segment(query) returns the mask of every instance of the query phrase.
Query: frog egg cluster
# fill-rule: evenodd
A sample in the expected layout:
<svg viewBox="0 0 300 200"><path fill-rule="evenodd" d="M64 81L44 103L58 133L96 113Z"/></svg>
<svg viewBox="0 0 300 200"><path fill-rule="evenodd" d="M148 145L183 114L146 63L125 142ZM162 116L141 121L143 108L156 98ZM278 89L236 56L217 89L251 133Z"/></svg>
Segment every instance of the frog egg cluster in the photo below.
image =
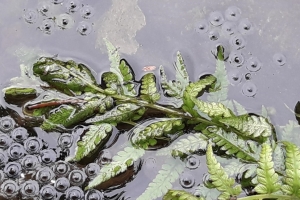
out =
<svg viewBox="0 0 300 200"><path fill-rule="evenodd" d="M94 24L89 21L94 15L95 11L93 7L89 5L84 5L78 0L52 0L52 2L42 4L33 9L25 9L23 15L24 21L30 24L38 24L38 29L42 31L43 33L47 34L51 34L55 30L61 30L72 29L75 24L75 17L79 21L76 26L76 31L81 35L87 35L91 33L93 29L92 26ZM56 14L60 12L62 14Z"/></svg>
<svg viewBox="0 0 300 200"><path fill-rule="evenodd" d="M69 149L73 143L72 135L68 133L61 134L57 142L57 147L53 149L49 148L47 143L40 138L35 136L22 127L18 127L12 118L7 116L0 118L0 199L41 199L54 200L58 199L87 200L100 200L104 199L103 192L92 189L84 192L84 188L88 182L97 176L100 171L100 165L96 163L90 163L86 166L77 166L63 160L69 155Z"/></svg>
<svg viewBox="0 0 300 200"><path fill-rule="evenodd" d="M220 40L224 41L225 38L226 44L221 44L230 52L228 58L224 57L229 64L228 69L228 76L229 80L232 85L238 85L242 83L242 94L248 97L252 97L256 95L257 91L256 85L252 82L251 78L251 74L255 74L262 69L263 65L259 58L251 55L252 54L247 55L243 52L247 44L246 37L254 33L255 27L253 23L247 18L242 18L242 13L240 9L236 6L232 6L227 8L224 12L216 11L209 13L207 18L200 21L196 26L196 32L205 37L208 37L214 44L213 53L216 57L216 46L220 45ZM286 57L280 53L276 53L273 57L273 61L276 65L281 66L286 63ZM243 78L243 72L246 70L245 76Z"/></svg>

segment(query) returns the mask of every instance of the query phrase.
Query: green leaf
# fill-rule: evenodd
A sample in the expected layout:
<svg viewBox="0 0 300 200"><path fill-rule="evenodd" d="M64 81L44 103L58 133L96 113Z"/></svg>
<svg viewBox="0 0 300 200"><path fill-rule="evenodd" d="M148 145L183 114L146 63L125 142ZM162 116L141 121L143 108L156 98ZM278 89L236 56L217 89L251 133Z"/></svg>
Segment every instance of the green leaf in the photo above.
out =
<svg viewBox="0 0 300 200"><path fill-rule="evenodd" d="M170 190L167 192L168 193L164 195L163 200L206 200L203 197L199 197L199 198L185 191L181 190Z"/></svg>
<svg viewBox="0 0 300 200"><path fill-rule="evenodd" d="M244 115L248 113L246 109L239 103L237 101L233 100L234 105L237 113L237 115Z"/></svg>
<svg viewBox="0 0 300 200"><path fill-rule="evenodd" d="M228 133L221 129L213 128L207 128L209 129L202 130L202 132L206 137L211 138L214 143L229 155L235 155L236 157L246 161L257 161L256 156L253 152L253 149L247 144L249 143L237 135L233 133Z"/></svg>
<svg viewBox="0 0 300 200"><path fill-rule="evenodd" d="M181 119L177 118L156 118L158 119L154 119L144 122L144 123L133 128L132 133L133 131L133 137L132 135L131 141L136 145L145 149L152 144L153 144L153 140L155 140L163 138L167 138L167 134L171 134L176 132L179 130L183 129L184 126Z"/></svg>
<svg viewBox="0 0 300 200"><path fill-rule="evenodd" d="M86 119L86 123L103 123L118 124L119 122L126 121L136 120L140 118L144 113L145 112L145 108L143 107L141 107L131 103L126 103L118 105L111 110L107 111L106 113L102 115L98 115L94 117L87 120Z"/></svg>
<svg viewBox="0 0 300 200"><path fill-rule="evenodd" d="M208 115L209 117L214 118L224 117L228 118L234 116L234 115L231 110L225 107L222 103L210 102L205 102L201 100L194 98L192 98L192 100L200 111Z"/></svg>
<svg viewBox="0 0 300 200"><path fill-rule="evenodd" d="M300 145L299 136L300 130L300 126L296 121L290 120L289 120L287 124L279 129L278 131L280 136L281 136L281 140L286 141L287 141L291 142L295 144L299 147Z"/></svg>
<svg viewBox="0 0 300 200"><path fill-rule="evenodd" d="M221 165L217 161L213 153L212 146L213 145L209 144L208 145L206 156L206 160L209 174L210 174L210 179L212 180L212 184L216 187L216 189L223 193L217 198L227 200L231 197L234 196L238 196L242 191L241 186L239 185L234 186L235 182L234 179L228 177Z"/></svg>
<svg viewBox="0 0 300 200"><path fill-rule="evenodd" d="M284 183L281 189L285 194L293 196L300 198L300 152L298 147L290 142L284 141L285 142L281 142L285 145L286 153L286 158L285 162L286 170L286 175L284 179Z"/></svg>
<svg viewBox="0 0 300 200"><path fill-rule="evenodd" d="M156 176L148 186L145 191L145 192L140 195L137 199L138 200L154 200L162 196L167 193L168 190L172 188L172 184L175 180L179 178L179 175L183 172L184 168L184 162L178 159L172 159L172 158L167 160L165 164L164 163Z"/></svg>
<svg viewBox="0 0 300 200"><path fill-rule="evenodd" d="M156 86L156 82L154 74L150 73L146 73L142 78L141 91L140 89L141 96L140 94L141 99L142 99L149 102L150 103L154 103L160 99L160 95L157 90Z"/></svg>
<svg viewBox="0 0 300 200"><path fill-rule="evenodd" d="M264 137L269 137L272 135L273 129L272 125L268 122L266 118L260 116L250 115L243 115L241 116L234 116L221 119L219 121L224 124L238 131L244 136L252 138L256 138L261 136Z"/></svg>
<svg viewBox="0 0 300 200"><path fill-rule="evenodd" d="M93 152L98 149L101 144L103 144L103 140L104 142L108 136L109 138L109 132L110 134L112 130L112 126L109 124L102 123L104 124L95 125L91 125L88 130L85 134L77 143L77 145L74 158L71 160L78 161L88 156Z"/></svg>
<svg viewBox="0 0 300 200"><path fill-rule="evenodd" d="M119 151L118 154L113 157L111 162L105 165L100 169L100 173L91 181L85 189L85 190L93 188L110 179L114 177L127 170L127 168L133 165L135 161L136 161L141 157L144 155L145 151L142 149L137 149L133 147L125 147L123 151Z"/></svg>
<svg viewBox="0 0 300 200"><path fill-rule="evenodd" d="M257 170L257 179L259 184L254 188L255 191L260 194L271 194L276 192L280 190L281 184L279 183L279 179L278 175L275 171L274 168L274 164L272 160L272 150L270 146L268 144L264 143L261 150L259 162L258 161L259 166Z"/></svg>
<svg viewBox="0 0 300 200"><path fill-rule="evenodd" d="M177 55L177 59L175 64L176 76L176 80L179 84L180 82L181 93L181 97L182 95L182 93L186 87L189 83L189 76L187 72L186 67L184 63L184 61L180 52L178 50Z"/></svg>

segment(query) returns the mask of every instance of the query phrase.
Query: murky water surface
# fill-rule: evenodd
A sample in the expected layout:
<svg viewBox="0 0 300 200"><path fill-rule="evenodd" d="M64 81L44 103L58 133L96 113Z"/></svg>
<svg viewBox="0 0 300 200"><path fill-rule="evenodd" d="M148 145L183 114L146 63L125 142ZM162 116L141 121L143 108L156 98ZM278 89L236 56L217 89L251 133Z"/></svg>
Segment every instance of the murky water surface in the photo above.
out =
<svg viewBox="0 0 300 200"><path fill-rule="evenodd" d="M10 79L20 75L20 64L31 65L39 56L56 56L62 59L71 59L82 62L92 69L99 81L102 73L108 70L109 63L103 38L107 39L117 46L119 51L132 67L138 81L142 76L146 66L153 66L154 72L158 75L158 66L163 65L169 78L174 78L173 62L177 51L181 51L192 80L196 80L202 75L215 72L215 58L213 54L217 45L222 44L228 57L226 64L230 86L229 99L234 99L245 107L248 112L261 114L262 104L266 107L273 123L280 126L287 124L289 120L295 120L294 108L299 99L298 77L300 73L299 62L300 49L298 39L300 23L300 5L296 0L287 2L283 0L251 1L205 1L163 0L159 1L133 0L94 1L90 0L30 0L20 1L2 0L0 16L0 79L1 88L8 86ZM99 171L99 165L109 161L122 147L123 143L128 139L125 133L115 130L106 147L96 159L94 164L73 166L63 160L66 154L72 154L79 134L46 133L37 128L31 130L10 128L10 118L2 118L1 126L8 130L10 137L3 130L0 137L1 192L6 198L37 195L40 189L40 195L48 199L65 194L66 198L75 199L85 195L86 199L122 199L135 199L144 191L160 169L166 158L157 156L154 151L147 152L139 163L136 163L133 170L99 190L82 191L82 185ZM206 171L205 158L201 154L190 156L179 179L173 184L173 188L194 192L196 187L204 181L203 175ZM35 173L33 181L26 178L26 174ZM1 116L7 116L6 111L1 108ZM1 96L1 102L4 107L8 106ZM43 163L38 169L34 167Z"/></svg>

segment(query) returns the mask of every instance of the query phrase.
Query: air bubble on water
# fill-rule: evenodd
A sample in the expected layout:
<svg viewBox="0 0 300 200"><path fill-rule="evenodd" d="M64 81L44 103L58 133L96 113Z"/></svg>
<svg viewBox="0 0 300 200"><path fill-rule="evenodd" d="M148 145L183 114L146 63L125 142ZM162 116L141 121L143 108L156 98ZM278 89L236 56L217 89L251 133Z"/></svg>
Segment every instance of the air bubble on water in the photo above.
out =
<svg viewBox="0 0 300 200"><path fill-rule="evenodd" d="M256 72L260 70L262 66L262 63L258 60L259 59L255 57L250 57L247 61L246 63L246 67L249 71L254 72Z"/></svg>
<svg viewBox="0 0 300 200"><path fill-rule="evenodd" d="M49 165L55 162L57 158L56 153L54 150L50 149L47 149L40 151L40 158L42 162L43 163L47 165Z"/></svg>
<svg viewBox="0 0 300 200"><path fill-rule="evenodd" d="M232 51L229 56L229 61L233 66L238 67L242 66L242 65L244 62L244 57L240 52Z"/></svg>
<svg viewBox="0 0 300 200"><path fill-rule="evenodd" d="M12 131L15 125L15 121L12 118L7 116L8 117L2 117L0 120L0 131L5 132L3 133L7 133L11 131L11 129Z"/></svg>
<svg viewBox="0 0 300 200"><path fill-rule="evenodd" d="M7 177L12 178L18 178L20 176L22 168L20 164L17 162L10 162L6 164L3 170L4 172L7 176Z"/></svg>
<svg viewBox="0 0 300 200"><path fill-rule="evenodd" d="M92 24L88 22L83 21L79 23L77 27L77 32L82 35L85 36L91 33L92 31Z"/></svg>
<svg viewBox="0 0 300 200"><path fill-rule="evenodd" d="M248 20L250 19L244 19L240 20L238 27L240 33L243 34L249 34L253 33L253 24Z"/></svg>
<svg viewBox="0 0 300 200"><path fill-rule="evenodd" d="M85 172L87 176L91 179L97 176L100 172L100 166L96 163L89 163L85 168Z"/></svg>
<svg viewBox="0 0 300 200"><path fill-rule="evenodd" d="M248 81L244 83L242 87L242 92L245 96L250 97L251 97L255 96L257 92L257 88L255 84L250 81Z"/></svg>
<svg viewBox="0 0 300 200"><path fill-rule="evenodd" d="M0 167L5 165L8 161L8 159L7 152L2 150L1 148L0 150Z"/></svg>
<svg viewBox="0 0 300 200"><path fill-rule="evenodd" d="M43 143L42 140L36 137L30 137L24 141L24 145L25 149L27 152L27 153L32 154L38 154L42 148L43 147Z"/></svg>
<svg viewBox="0 0 300 200"><path fill-rule="evenodd" d="M70 169L70 166L67 162L63 161L60 161L56 162L54 166L54 170L53 170L57 177L65 176L69 173Z"/></svg>
<svg viewBox="0 0 300 200"><path fill-rule="evenodd" d="M40 169L39 169L37 173L36 174L36 180L41 184L46 184L51 182L51 181L54 177L55 176L52 170L48 167L44 167Z"/></svg>
<svg viewBox="0 0 300 200"><path fill-rule="evenodd" d="M208 32L209 28L209 25L207 21L205 20L200 21L199 23L197 23L195 28L196 32L202 34Z"/></svg>
<svg viewBox="0 0 300 200"><path fill-rule="evenodd" d="M63 149L70 148L72 146L73 142L73 136L71 134L67 133L63 133L58 139L58 145Z"/></svg>
<svg viewBox="0 0 300 200"><path fill-rule="evenodd" d="M55 189L52 185L46 185L42 187L40 191L41 196L43 200L52 200L56 199L57 195L57 191Z"/></svg>
<svg viewBox="0 0 300 200"><path fill-rule="evenodd" d="M68 14L61 14L57 16L56 15L55 21L58 27L60 27L62 29L69 29L73 27L75 22L73 18Z"/></svg>
<svg viewBox="0 0 300 200"><path fill-rule="evenodd" d="M79 0L68 0L65 4L65 5L69 12L75 12L79 10L80 3Z"/></svg>
<svg viewBox="0 0 300 200"><path fill-rule="evenodd" d="M233 34L230 39L229 42L232 47L237 50L244 48L246 44L246 40L241 36L243 35L237 34Z"/></svg>
<svg viewBox="0 0 300 200"><path fill-rule="evenodd" d="M218 31L214 30L211 30L208 34L210 40L214 41L219 39L220 35L219 35Z"/></svg>
<svg viewBox="0 0 300 200"><path fill-rule="evenodd" d="M25 199L35 197L39 194L39 185L37 181L31 180L29 180L25 182L21 185L21 189L20 189L23 199Z"/></svg>
<svg viewBox="0 0 300 200"><path fill-rule="evenodd" d="M52 3L56 4L60 4L63 3L64 0L52 0Z"/></svg>
<svg viewBox="0 0 300 200"><path fill-rule="evenodd" d="M200 165L200 159L193 155L191 155L187 157L186 160L186 167L190 169L197 169Z"/></svg>
<svg viewBox="0 0 300 200"><path fill-rule="evenodd" d="M36 22L38 18L38 13L37 11L32 9L27 9L29 10L25 10L25 12L23 16L24 19L27 23L32 24Z"/></svg>
<svg viewBox="0 0 300 200"><path fill-rule="evenodd" d="M24 157L25 153L26 153L24 148L23 145L22 145L18 143L14 143L12 144L11 144L7 151L8 153L9 158L12 160L17 160L23 157Z"/></svg>
<svg viewBox="0 0 300 200"><path fill-rule="evenodd" d="M192 174L188 173L184 173L180 175L179 181L181 186L186 189L192 188L195 184L195 178Z"/></svg>
<svg viewBox="0 0 300 200"><path fill-rule="evenodd" d="M15 197L18 193L19 191L19 187L17 183L15 181L11 180L8 180L4 181L1 185L1 193L4 197L9 198Z"/></svg>
<svg viewBox="0 0 300 200"><path fill-rule="evenodd" d="M90 19L94 14L95 11L94 8L89 5L85 5L81 8L80 12L82 17L86 19Z"/></svg>
<svg viewBox="0 0 300 200"><path fill-rule="evenodd" d="M56 190L60 192L64 192L70 187L70 183L68 179L64 177L59 177L61 178L56 179L54 186L55 186Z"/></svg>
<svg viewBox="0 0 300 200"><path fill-rule="evenodd" d="M103 165L110 163L112 160L112 156L110 151L106 149L104 150L100 153L100 155L98 159L98 164Z"/></svg>
<svg viewBox="0 0 300 200"><path fill-rule="evenodd" d="M215 26L219 26L223 24L224 20L224 18L221 12L217 11L213 11L215 12L211 12L209 15L209 20L211 24Z"/></svg>
<svg viewBox="0 0 300 200"><path fill-rule="evenodd" d="M236 85L238 84L242 81L243 75L240 71L241 70L235 69L231 70L228 73L228 78L229 80L232 85Z"/></svg>
<svg viewBox="0 0 300 200"><path fill-rule="evenodd" d="M222 33L227 36L231 35L235 33L236 33L236 29L237 29L235 24L233 22L229 22L227 21L222 25L221 30L222 28Z"/></svg>
<svg viewBox="0 0 300 200"><path fill-rule="evenodd" d="M52 19L45 19L41 22L43 23L39 26L39 28L43 33L47 34L51 34L53 30L54 26L54 23Z"/></svg>
<svg viewBox="0 0 300 200"><path fill-rule="evenodd" d="M10 146L13 141L7 134L0 134L0 148L5 150L6 149Z"/></svg>
<svg viewBox="0 0 300 200"><path fill-rule="evenodd" d="M39 162L38 158L36 156L32 155L26 155L26 156L22 158L21 163L24 169L27 170L32 170L36 169L37 165L38 167Z"/></svg>
<svg viewBox="0 0 300 200"><path fill-rule="evenodd" d="M145 160L143 164L143 167L147 168L147 170L153 170L157 168L157 166L156 159L154 157L150 157L146 159Z"/></svg>
<svg viewBox="0 0 300 200"><path fill-rule="evenodd" d="M22 142L27 139L29 135L26 129L22 127L17 127L19 128L15 128L12 132L11 135L12 139L19 143Z"/></svg>
<svg viewBox="0 0 300 200"><path fill-rule="evenodd" d="M282 66L286 64L286 57L281 53L276 53L273 55L273 59L274 63L280 66Z"/></svg>
<svg viewBox="0 0 300 200"><path fill-rule="evenodd" d="M84 193L82 189L77 186L73 186L71 187L65 192L66 196L66 199L69 199L72 200L70 199L74 200L72 199L76 200L78 199L79 200L84 198Z"/></svg>
<svg viewBox="0 0 300 200"><path fill-rule="evenodd" d="M85 195L85 200L103 200L104 198L104 197L103 193L97 190L93 189L89 190L88 190Z"/></svg>
<svg viewBox="0 0 300 200"><path fill-rule="evenodd" d="M252 75L250 74L252 73L246 73L245 75L245 79L248 80L250 80Z"/></svg>
<svg viewBox="0 0 300 200"><path fill-rule="evenodd" d="M46 4L41 5L38 9L38 10L41 14L42 12L42 15L46 16L50 9L50 6Z"/></svg>
<svg viewBox="0 0 300 200"><path fill-rule="evenodd" d="M230 6L232 7L228 7L225 12L225 15L226 19L233 21L235 21L239 20L239 19L241 15L241 11L238 7L234 6Z"/></svg>
<svg viewBox="0 0 300 200"><path fill-rule="evenodd" d="M71 185L77 186L81 186L85 181L87 176L86 175L83 171L79 170L75 170L71 171L68 177L70 181Z"/></svg>

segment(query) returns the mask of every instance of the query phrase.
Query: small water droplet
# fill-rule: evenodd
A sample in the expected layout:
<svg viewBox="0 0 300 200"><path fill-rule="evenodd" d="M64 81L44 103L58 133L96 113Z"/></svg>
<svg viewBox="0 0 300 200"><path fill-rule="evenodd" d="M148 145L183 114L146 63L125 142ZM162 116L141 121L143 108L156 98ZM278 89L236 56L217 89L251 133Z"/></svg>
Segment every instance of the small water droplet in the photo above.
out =
<svg viewBox="0 0 300 200"><path fill-rule="evenodd" d="M255 57L250 57L247 61L246 63L246 67L249 71L254 72L256 72L260 70L262 66L262 63L258 60L259 59Z"/></svg>
<svg viewBox="0 0 300 200"><path fill-rule="evenodd" d="M222 33L227 36L231 35L235 33L236 33L236 29L237 29L235 24L232 22L230 22L226 21L222 26Z"/></svg>
<svg viewBox="0 0 300 200"><path fill-rule="evenodd" d="M187 157L186 162L186 167L190 169L195 169L199 167L200 163L200 159L193 155L191 155Z"/></svg>
<svg viewBox="0 0 300 200"><path fill-rule="evenodd" d="M66 198L72 200L70 199L75 200L79 200L83 198L84 198L84 193L81 188L78 187L78 186L75 186L71 187L67 190L65 194L66 194Z"/></svg>
<svg viewBox="0 0 300 200"><path fill-rule="evenodd" d="M39 169L37 173L36 174L36 180L41 184L45 184L50 183L50 181L54 178L54 174L52 170L48 167L44 167L40 169Z"/></svg>
<svg viewBox="0 0 300 200"><path fill-rule="evenodd" d="M215 30L211 30L208 35L210 40L214 41L219 39L219 33Z"/></svg>
<svg viewBox="0 0 300 200"><path fill-rule="evenodd" d="M6 177L13 178L18 178L20 176L21 172L22 169L20 164L16 162L9 162L9 163L5 165L4 170L3 169L4 173L8 176Z"/></svg>
<svg viewBox="0 0 300 200"><path fill-rule="evenodd" d="M231 46L237 50L244 48L246 44L246 40L239 34L233 34L230 39L229 42Z"/></svg>
<svg viewBox="0 0 300 200"><path fill-rule="evenodd" d="M39 193L39 186L37 181L31 180L29 180L25 182L21 185L21 190L20 190L23 197L25 199L31 198L37 196Z"/></svg>
<svg viewBox="0 0 300 200"><path fill-rule="evenodd" d="M4 197L9 198L15 197L18 194L19 188L18 184L16 182L12 180L8 180L4 181L1 185L1 193Z"/></svg>
<svg viewBox="0 0 300 200"><path fill-rule="evenodd" d="M100 170L100 166L98 164L94 163L89 163L85 168L85 172L87 176L91 179L95 177L99 174Z"/></svg>
<svg viewBox="0 0 300 200"><path fill-rule="evenodd" d="M57 193L55 189L52 185L46 185L42 187L40 191L41 196L43 200L52 200L56 199Z"/></svg>
<svg viewBox="0 0 300 200"><path fill-rule="evenodd" d="M209 20L211 24L215 26L219 26L223 24L224 20L224 18L221 12L217 11L213 11L215 12L211 12L209 16Z"/></svg>
<svg viewBox="0 0 300 200"><path fill-rule="evenodd" d="M19 143L22 142L27 139L29 135L26 129L22 127L17 127L19 128L16 128L13 130L11 135L12 139Z"/></svg>
<svg viewBox="0 0 300 200"><path fill-rule="evenodd" d="M8 117L2 117L0 120L0 131L5 132L3 133L7 133L14 129L15 124L14 120L10 117L6 116Z"/></svg>
<svg viewBox="0 0 300 200"><path fill-rule="evenodd" d="M4 134L0 134L0 148L5 150L6 149L10 146L13 141L12 140L8 135Z"/></svg>
<svg viewBox="0 0 300 200"><path fill-rule="evenodd" d="M58 139L58 145L63 149L70 148L72 146L73 142L73 136L71 134L67 133L63 133Z"/></svg>
<svg viewBox="0 0 300 200"><path fill-rule="evenodd" d="M70 187L70 183L68 179L64 177L60 177L62 178L58 178L55 183L54 185L56 189L60 192L64 192Z"/></svg>
<svg viewBox="0 0 300 200"><path fill-rule="evenodd" d="M251 97L255 96L257 92L257 88L254 83L253 83L249 81L248 81L244 83L242 87L242 92L245 96L250 97Z"/></svg>
<svg viewBox="0 0 300 200"><path fill-rule="evenodd" d="M27 23L32 24L36 22L38 18L38 12L35 10L30 9L26 10L23 16L24 19Z"/></svg>
<svg viewBox="0 0 300 200"><path fill-rule="evenodd" d="M47 149L40 151L40 158L43 164L49 165L55 162L57 158L56 153L54 150L50 149Z"/></svg>
<svg viewBox="0 0 300 200"><path fill-rule="evenodd" d="M241 15L241 11L238 7L234 6L230 6L232 7L227 8L225 12L225 16L228 20L235 21L239 20L239 19Z"/></svg>
<svg viewBox="0 0 300 200"><path fill-rule="evenodd" d="M243 75L242 74L239 70L235 69L234 70L230 70L228 73L228 77L230 82L232 85L236 85L240 83L242 79Z"/></svg>
<svg viewBox="0 0 300 200"><path fill-rule="evenodd" d="M143 166L144 167L148 170L153 170L157 168L157 166L156 159L154 157L150 157L148 158L144 161Z"/></svg>
<svg viewBox="0 0 300 200"><path fill-rule="evenodd" d="M90 23L83 21L82 22L81 21L77 27L77 32L84 36L85 36L91 33L92 31L92 27L91 23Z"/></svg>
<svg viewBox="0 0 300 200"><path fill-rule="evenodd" d="M230 53L229 57L229 61L233 66L238 67L242 66L242 65L244 62L244 56L239 52L234 51Z"/></svg>
<svg viewBox="0 0 300 200"><path fill-rule="evenodd" d="M274 63L280 66L282 66L286 64L286 58L283 54L279 53L277 53L273 55L273 59Z"/></svg>
<svg viewBox="0 0 300 200"><path fill-rule="evenodd" d="M69 173L70 169L70 167L68 163L64 161L59 161L55 163L54 168L54 173L55 173L57 177L65 176Z"/></svg>
<svg viewBox="0 0 300 200"><path fill-rule="evenodd" d="M102 194L100 191L93 189L90 190L88 190L85 195L85 200L103 200L104 198L103 192Z"/></svg>
<svg viewBox="0 0 300 200"><path fill-rule="evenodd" d="M209 28L209 25L207 21L205 20L200 21L196 26L195 29L197 33L201 33L202 34L208 32Z"/></svg>
<svg viewBox="0 0 300 200"><path fill-rule="evenodd" d="M30 137L24 141L24 146L26 151L30 154L38 154L42 148L43 147L43 143L40 138L34 137Z"/></svg>
<svg viewBox="0 0 300 200"><path fill-rule="evenodd" d="M253 24L248 20L250 19L243 19L241 20L240 21L240 22L238 26L239 32L242 34L249 34L253 33Z"/></svg>
<svg viewBox="0 0 300 200"><path fill-rule="evenodd" d="M62 29L69 29L73 27L75 22L73 18L68 14L61 14L57 16L55 20L56 23L58 27L60 27Z"/></svg>
<svg viewBox="0 0 300 200"><path fill-rule="evenodd" d="M86 19L90 19L94 14L94 8L89 5L85 5L81 8L80 12L82 17Z"/></svg>
<svg viewBox="0 0 300 200"><path fill-rule="evenodd" d="M185 173L181 174L179 181L181 186L186 189L192 188L195 184L195 180L194 176L191 175L193 174L188 173Z"/></svg>
<svg viewBox="0 0 300 200"><path fill-rule="evenodd" d="M38 167L39 162L37 157L33 155L25 155L27 156L23 157L21 163L24 169L27 170L32 170L36 169L37 165Z"/></svg>
<svg viewBox="0 0 300 200"><path fill-rule="evenodd" d="M45 19L44 21L43 19L41 26L39 26L39 28L43 33L47 34L51 34L53 30L54 26L54 23L52 19Z"/></svg>
<svg viewBox="0 0 300 200"><path fill-rule="evenodd" d="M251 73L246 73L245 75L245 79L248 80L252 79L251 78Z"/></svg>
<svg viewBox="0 0 300 200"><path fill-rule="evenodd" d="M79 170L75 170L71 171L68 177L69 179L71 184L75 186L79 186L83 184L86 178L86 174L83 171Z"/></svg>
<svg viewBox="0 0 300 200"><path fill-rule="evenodd" d="M7 151L8 153L9 158L12 160L17 160L21 158L25 155L25 150L23 146L24 145L22 145L18 143L15 143L11 144Z"/></svg>
<svg viewBox="0 0 300 200"><path fill-rule="evenodd" d="M75 12L79 10L79 6L80 4L79 0L68 0L65 4L65 5L69 12Z"/></svg>
<svg viewBox="0 0 300 200"><path fill-rule="evenodd" d="M60 4L63 3L64 0L52 0L52 3L56 4Z"/></svg>
<svg viewBox="0 0 300 200"><path fill-rule="evenodd" d="M98 159L98 164L100 165L104 165L110 163L112 160L112 156L110 151L108 150L103 150L100 154L99 158Z"/></svg>
<svg viewBox="0 0 300 200"><path fill-rule="evenodd" d="M42 15L46 16L46 15L49 11L50 10L50 6L46 4L42 4L44 5L41 5L38 9L39 12L43 14Z"/></svg>

